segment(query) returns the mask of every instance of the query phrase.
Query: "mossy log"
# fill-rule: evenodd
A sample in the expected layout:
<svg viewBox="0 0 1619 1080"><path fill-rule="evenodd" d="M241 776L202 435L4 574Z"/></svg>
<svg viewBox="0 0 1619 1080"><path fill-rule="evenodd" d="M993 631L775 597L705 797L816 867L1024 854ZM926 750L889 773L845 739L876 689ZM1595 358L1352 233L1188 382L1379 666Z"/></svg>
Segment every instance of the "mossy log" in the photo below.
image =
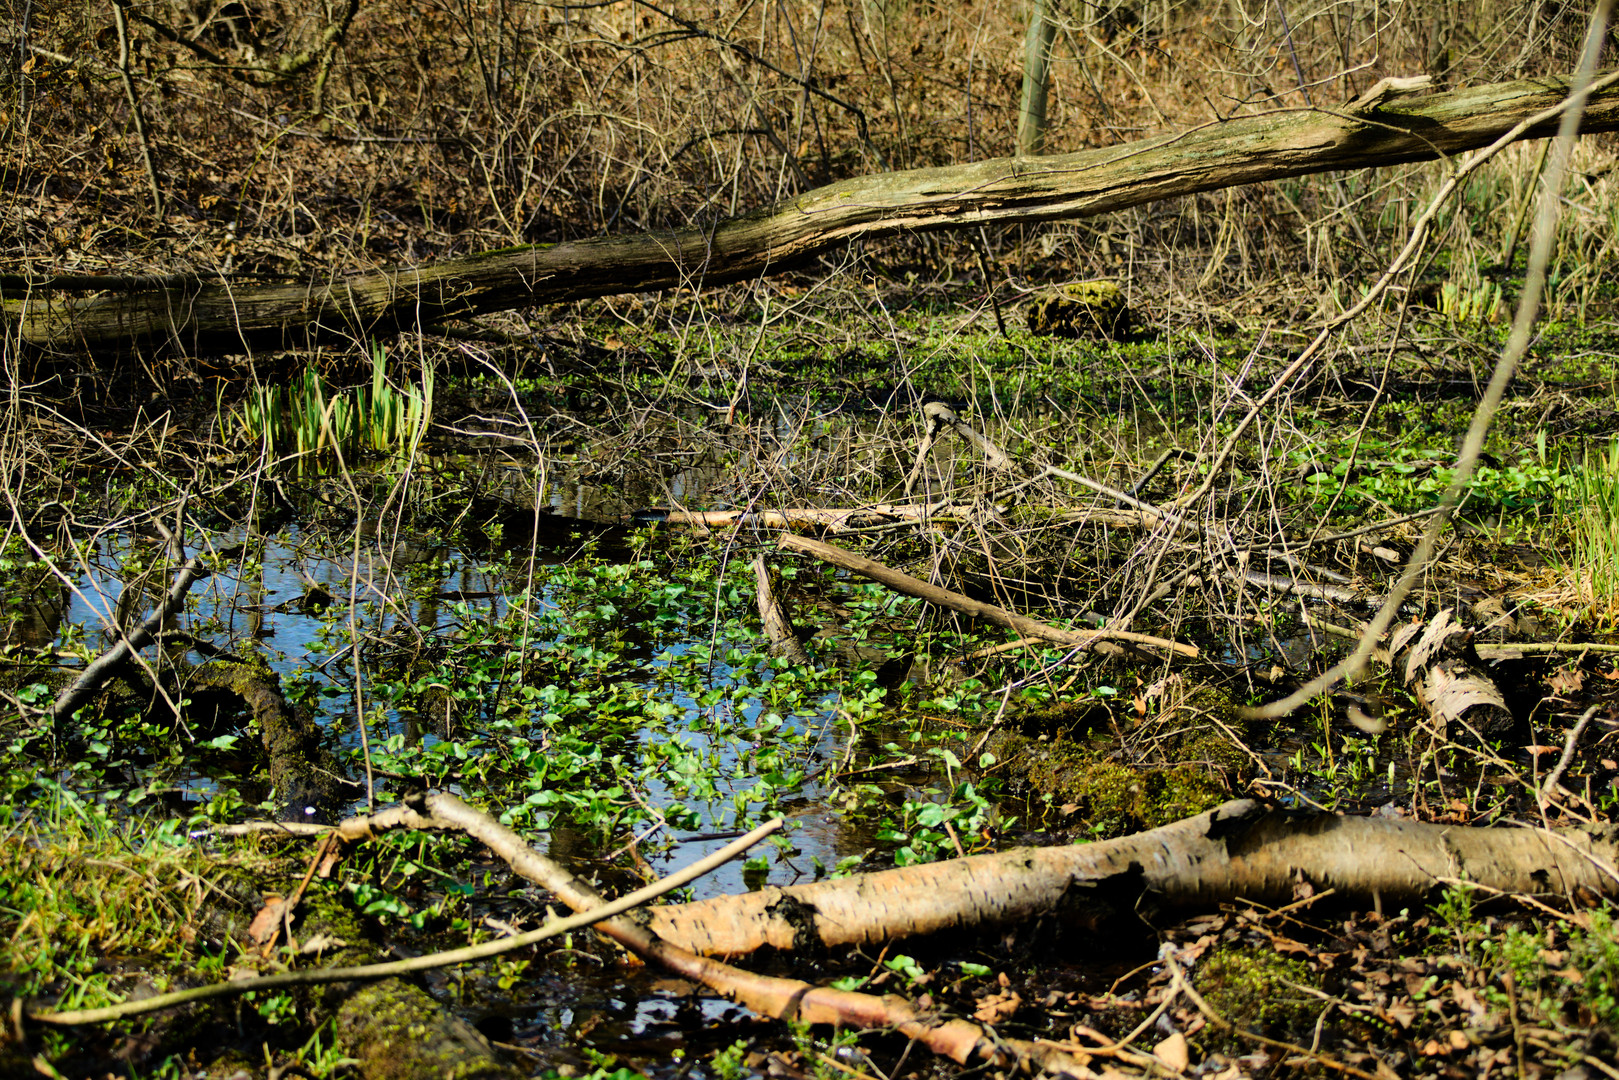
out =
<svg viewBox="0 0 1619 1080"><path fill-rule="evenodd" d="M334 1016L337 1035L347 1053L356 1059L358 1073L366 1080L513 1080L528 1073L509 1064L482 1034L410 979L398 977L365 983L336 983L308 997L314 1016ZM344 944L337 951L322 958L331 968L357 967L374 962L377 949L367 942L362 920L338 895L315 893L304 906L302 930L306 939L321 934Z"/></svg>
<svg viewBox="0 0 1619 1080"><path fill-rule="evenodd" d="M365 1080L511 1080L528 1074L502 1060L493 1046L471 1025L453 1015L422 989L402 979L391 979L357 988L344 1001L337 1014L337 1032L345 1048L359 1060Z"/></svg>
<svg viewBox="0 0 1619 1080"><path fill-rule="evenodd" d="M277 675L261 657L254 656L246 661L215 659L187 672L189 684L223 690L240 698L259 726L270 777L285 817L291 820L329 821L342 801L349 793L344 790L342 768L323 743L321 729L287 702Z"/></svg>
<svg viewBox="0 0 1619 1080"><path fill-rule="evenodd" d="M7 335L34 350L101 353L171 349L184 353L230 353L258 347L296 347L314 338L362 336L538 303L677 287L700 288L774 273L854 241L908 232L1088 217L1175 196L1327 171L1387 166L1454 154L1486 145L1567 98L1570 79L1549 76L1374 103L1358 110L1294 109L1241 117L1122 145L1054 156L998 159L962 165L888 173L837 182L714 226L507 248L428 265L268 286L203 279L110 280L100 293L95 279L38 279L0 275L0 306ZM1619 130L1619 86L1592 93L1581 124L1582 133ZM1558 123L1552 118L1529 129L1525 138L1551 137Z"/></svg>

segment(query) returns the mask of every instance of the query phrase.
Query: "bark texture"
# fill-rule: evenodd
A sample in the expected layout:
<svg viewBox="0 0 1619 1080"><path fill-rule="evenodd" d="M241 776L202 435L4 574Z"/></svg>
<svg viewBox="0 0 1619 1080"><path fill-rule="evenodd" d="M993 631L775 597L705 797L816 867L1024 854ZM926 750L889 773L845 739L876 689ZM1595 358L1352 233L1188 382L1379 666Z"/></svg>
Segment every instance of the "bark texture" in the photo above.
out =
<svg viewBox="0 0 1619 1080"><path fill-rule="evenodd" d="M762 1015L808 1023L893 1029L938 1053L963 1063L979 1053L996 1062L1001 1056L977 1025L963 1020L945 1020L922 1013L903 1000L814 986L800 980L750 973L664 941L631 916L619 916L597 924L598 931L647 961L717 991ZM593 888L526 844L521 837L486 814L443 792L428 796L427 808L434 819L480 840L523 877L543 886L574 911L586 911L603 903Z"/></svg>
<svg viewBox="0 0 1619 1080"><path fill-rule="evenodd" d="M1475 632L1461 622L1453 609L1443 609L1426 624L1414 623L1399 628L1390 636L1390 666L1431 715L1441 733L1468 731L1486 739L1502 738L1511 733L1515 721L1498 686L1488 674L1474 646Z"/></svg>
<svg viewBox="0 0 1619 1080"><path fill-rule="evenodd" d="M1037 917L1090 914L1100 904L1131 911L1142 899L1171 907L1213 906L1240 898L1270 904L1289 902L1300 884L1397 905L1416 901L1459 879L1513 893L1565 898L1577 890L1619 896L1619 827L1557 830L1453 827L1397 820L1269 810L1250 800L1239 800L1163 828L1096 844L1007 851L817 883L649 909L646 926L662 940L704 955L739 956L767 946L796 951L882 943L907 936L1022 922Z"/></svg>
<svg viewBox="0 0 1619 1080"><path fill-rule="evenodd" d="M810 665L811 659L794 622L791 609L785 598L781 597L772 573L760 554L750 565L755 574L757 607L760 613L762 626L774 653L797 665Z"/></svg>
<svg viewBox="0 0 1619 1080"><path fill-rule="evenodd" d="M239 697L259 726L271 783L275 789L283 818L294 821L330 822L344 795L342 766L324 745L320 727L286 702L278 676L261 657L254 656L245 661L213 660L189 672L190 685L226 691Z"/></svg>
<svg viewBox="0 0 1619 1080"><path fill-rule="evenodd" d="M16 276L0 277L0 305L7 334L38 350L103 352L163 348L192 353L303 345L312 337L361 336L536 303L673 287L699 288L776 272L856 240L913 231L1092 216L1174 196L1326 171L1384 166L1449 155L1486 145L1518 123L1564 100L1570 80L1551 76L1393 100L1361 111L1299 110L1244 117L1114 147L1037 158L1007 159L862 177L823 186L784 203L704 228L509 248L423 266L271 286L198 281L124 294L76 295ZM1619 129L1619 86L1592 94L1580 127L1586 133ZM1554 135L1556 120L1529 130L1529 139Z"/></svg>

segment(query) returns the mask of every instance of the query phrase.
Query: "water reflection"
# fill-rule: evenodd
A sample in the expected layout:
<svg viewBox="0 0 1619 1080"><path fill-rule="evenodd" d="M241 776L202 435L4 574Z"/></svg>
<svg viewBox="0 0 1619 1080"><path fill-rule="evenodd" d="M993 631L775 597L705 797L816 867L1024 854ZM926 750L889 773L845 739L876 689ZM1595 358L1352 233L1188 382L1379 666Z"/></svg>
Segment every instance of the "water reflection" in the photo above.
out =
<svg viewBox="0 0 1619 1080"><path fill-rule="evenodd" d="M391 535L379 524L347 536L293 526L268 537L242 525L208 537L215 572L195 585L174 628L238 653L258 652L346 752L358 749L357 702L375 717L367 730L372 746L433 747L492 727L501 687L438 686L440 692L404 696L413 704L373 713L380 694L366 683L449 640L485 639L507 650L502 624L517 603L525 604L533 626L560 603L544 571L591 550L593 559L629 559L634 538L620 526L578 521L553 514L530 515L528 534L502 536L502 544L523 556L485 560L435 537ZM713 629L705 616L684 629L661 624L658 606L623 597L613 620L623 636L613 642L613 680L637 691L668 718L648 725L623 751L651 760L674 742L714 772L720 793L714 803L693 800L680 776L656 773L627 795L654 813L680 798L700 814L696 828L641 830L655 852L674 836L670 850L652 859L660 873L701 858L726 842L706 835L733 827L734 798L776 767L754 759L772 742L774 725L825 744L814 749L823 757L835 755L833 700L819 712L770 717L757 689L773 676L716 659L706 664L707 683L696 686L671 680L668 669L711 647ZM102 628L105 637L140 620L158 603L170 579L162 570L131 572L143 562L158 568L165 552L153 541L113 536L91 549L72 590L45 582L24 596L13 623L18 640L59 640L64 623ZM796 805L793 861L772 861L769 880L785 884L864 849L865 837L845 838L819 784L809 782L777 791ZM170 803L207 801L228 784L254 799L264 796L239 778L247 759L217 754L187 773L163 778ZM555 819L541 847L575 868L600 868L604 851ZM523 685L528 668L543 669L554 641L535 638L501 679L509 686ZM761 884L735 864L700 885L703 896ZM209 660L189 639L169 647L164 662L184 686L184 668ZM566 489L573 508L599 513L614 500L574 484ZM563 489L551 489L550 508L556 508Z"/></svg>

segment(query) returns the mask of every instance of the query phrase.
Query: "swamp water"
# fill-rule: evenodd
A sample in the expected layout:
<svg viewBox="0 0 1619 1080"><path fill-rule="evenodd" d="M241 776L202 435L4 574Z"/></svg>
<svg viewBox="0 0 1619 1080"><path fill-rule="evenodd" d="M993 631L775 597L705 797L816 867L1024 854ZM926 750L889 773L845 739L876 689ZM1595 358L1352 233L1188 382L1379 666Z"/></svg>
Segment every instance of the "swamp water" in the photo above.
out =
<svg viewBox="0 0 1619 1080"><path fill-rule="evenodd" d="M366 753L355 717L362 710L377 791L390 793L426 781L487 805L563 865L616 891L640 884L621 864L628 848L641 875L665 875L706 856L753 823L783 813L791 823L781 847L765 845L694 884L693 898L814 879L873 852L875 823L844 818L827 779L844 754L851 722L879 731L882 692L852 672L794 673L769 657L753 629L748 568L651 530L551 520L539 545L508 535L479 555L430 535L351 538L290 525L267 537L235 527L205 537L215 572L194 586L173 626L219 649L264 657L290 701L313 712L353 778L364 779ZM207 728L189 708L178 723L161 708L120 719L128 700L86 710L79 751L52 776L64 802L99 801L117 817L153 812L180 815L204 844L211 823L281 816L262 779L258 737L240 711ZM498 990L486 980L440 971L427 978L491 1036L532 1046L577 1042L653 1060L740 1010L715 998L688 998L690 989L565 947ZM138 622L160 600L168 576L136 568L163 554L160 544L121 537L95 545L69 589L50 583L13 597L15 639L100 653L110 642L102 627ZM528 927L544 920L543 895L485 858L451 876L424 860L404 863L356 898L367 912L397 926L419 952L444 947L445 917L470 914ZM830 584L836 600L875 612L874 587ZM163 662L179 669L206 662L206 652L169 644ZM916 769L891 774L891 789L923 797L904 782L924 778ZM553 494L572 509L600 496L575 490ZM363 786L337 814L363 812ZM51 697L38 683L30 696L42 705Z"/></svg>
<svg viewBox="0 0 1619 1080"><path fill-rule="evenodd" d="M368 751L378 791L438 785L484 803L562 864L617 891L698 860L739 829L779 813L790 819L787 834L693 886L697 898L1028 841L1047 842L1085 828L1052 805L1001 789L1006 766L978 753L988 721L1061 696L1088 696L1128 722L1131 688L1116 671L1073 685L1053 654L1024 653L994 669L959 662L965 652L1006 638L928 629L914 602L811 564L771 554L769 534L693 536L626 524L645 506L723 503L745 491L735 478L765 467L829 473L838 448L800 458L759 453L745 468L699 455L659 475L624 473L610 489L558 472L539 485L525 469L486 470L472 523L421 513L394 527L366 515L390 504L385 481L362 514L328 496L262 530L223 521L187 542L215 554L174 627L237 655L262 655L290 700L313 713L357 781ZM536 1048L588 1045L655 1062L704 1030L722 1046L741 1036L736 1008L645 972L633 974L568 945L516 975L436 973L429 981L496 1038ZM135 813L159 805L205 836L209 822L265 817L276 805L253 773L261 761L243 716L177 725L158 708L132 717L126 705L85 713L83 751L54 777L65 791ZM484 857L446 872L429 859L402 857L355 897L421 951L444 946L445 918L471 915L529 928L543 918L543 898ZM99 626L141 618L159 599L167 578L141 569L165 558L160 543L121 536L90 548L71 589L11 590L27 640L97 654L107 645ZM1284 802L1388 801L1407 786L1407 766L1369 740L1346 741L1324 729L1286 733L1260 752ZM771 658L758 631L748 561L757 549L786 576L804 630L826 629L810 644L818 665L804 670ZM1201 644L1219 668L1234 672L1306 649L1304 637ZM179 669L206 661L205 653L181 643L167 659ZM1100 967L1067 976L1106 987L1112 976ZM933 675L923 683L904 679L918 658ZM359 785L342 813L364 808Z"/></svg>
<svg viewBox="0 0 1619 1080"><path fill-rule="evenodd" d="M869 848L869 836L843 837L817 774L844 749L838 725L845 694L861 695L870 684L844 681L838 673L771 690L778 671L739 621L749 600L740 577L703 566L690 582L652 577L664 544L643 530L576 534L567 545L537 550L534 559L480 558L420 537L397 544L385 555L369 540L355 557L289 530L255 541L239 530L210 536L211 546L241 554L192 588L183 626L237 652L258 649L292 700L312 709L358 777L365 775L356 708L364 708L373 767L381 773L446 779L448 789L478 798L480 784L453 774L479 756L497 757L504 773L530 771L513 818L539 830L559 825L552 849L579 847L572 816L640 838L660 875L701 858L771 806L792 814L794 854L746 876L736 862L696 886L702 896L795 881ZM63 625L93 628L144 616L161 590L126 585L119 571L131 561L127 542L101 545L60 610ZM122 773L146 794L201 811L239 782L227 752L222 773L154 759ZM589 769L615 739L601 782L552 800L534 753ZM228 752L250 735L190 731L183 723L175 733ZM589 851L552 851L577 869L588 869ZM205 655L169 647L180 664L203 663ZM439 664L412 662L415 653L443 652ZM361 792L341 812L362 812ZM576 715L583 740L567 737ZM104 647L105 634L90 633L93 649ZM512 717L526 705L530 728Z"/></svg>

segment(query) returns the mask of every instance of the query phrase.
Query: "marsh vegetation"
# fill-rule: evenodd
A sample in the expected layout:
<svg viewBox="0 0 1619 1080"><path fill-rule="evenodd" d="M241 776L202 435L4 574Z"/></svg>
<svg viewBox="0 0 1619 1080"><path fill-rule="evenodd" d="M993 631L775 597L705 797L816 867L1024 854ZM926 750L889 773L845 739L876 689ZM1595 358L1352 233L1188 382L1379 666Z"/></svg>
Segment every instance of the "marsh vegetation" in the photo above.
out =
<svg viewBox="0 0 1619 1080"><path fill-rule="evenodd" d="M1070 222L996 223L859 240L744 280L458 315L452 297L404 330L326 306L274 348L153 331L133 346L41 345L31 313L96 297L343 285L506 249L706 228L840 180L1014 155L1028 10L976 0L953 3L278 3L12 1L0 48L4 413L0 420L0 995L8 1000L0 1073L103 1077L470 1076L961 1076L1039 1066L1073 1075L1612 1076L1619 1039L1618 877L1593 854L1593 882L1507 893L1439 871L1412 897L1298 868L1282 897L1256 889L1192 902L1111 878L1019 918L906 937L915 894L879 940L828 945L811 920L722 976L646 943L633 919L369 982L282 984L135 1015L143 998L497 943L691 865L765 821L781 830L662 901L665 928L713 900L1023 849L1085 844L1278 809L1319 833L1333 812L1405 826L1532 827L1608 844L1619 795L1619 325L1616 321L1614 135L1516 142L1485 154L1233 186ZM1342 112L1386 76L1432 75L1439 91L1576 73L1592 13L1546 2L1431 7L1107 2L1054 6L1045 153L1112 147L1270 113Z"/></svg>

